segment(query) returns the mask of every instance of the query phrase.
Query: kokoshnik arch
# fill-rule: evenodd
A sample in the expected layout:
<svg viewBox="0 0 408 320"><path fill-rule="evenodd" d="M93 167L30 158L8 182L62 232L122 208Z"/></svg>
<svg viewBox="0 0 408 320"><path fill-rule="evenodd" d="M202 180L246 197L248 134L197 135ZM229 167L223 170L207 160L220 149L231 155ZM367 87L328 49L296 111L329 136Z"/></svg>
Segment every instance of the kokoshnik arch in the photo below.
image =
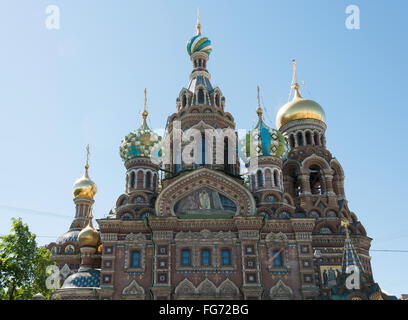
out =
<svg viewBox="0 0 408 320"><path fill-rule="evenodd" d="M282 107L276 117L276 129L272 129L265 123L258 93L258 123L241 141L236 134L224 139L223 162L209 161L208 156L219 156L216 141L206 141L205 130L229 129L236 132L234 117L226 109L226 100L220 88L213 88L207 66L212 48L210 40L201 34L201 25L197 21L197 34L187 42L187 50L193 65L188 87L181 90L176 101L177 111L170 115L166 127L166 136L172 136L175 120L184 134L193 128L201 134L201 145L196 150L196 163L185 163L179 157L186 146L185 142L162 139L147 126L146 97L142 125L124 138L120 146L120 154L125 166L125 190L107 216L97 220L99 231L92 226L92 208L97 190L95 183L89 178L87 160L84 176L75 182L73 189L76 210L74 219L68 231L48 246L61 272L62 287L54 293L52 299L389 299L373 281L369 252L371 240L354 212L350 211L344 188L344 173L340 163L326 147L326 117L323 108L316 102L302 97L296 77L296 65L294 61L293 99ZM345 285L347 266L354 266L360 271L361 289L349 290ZM240 161L230 161L240 157L245 164L245 175L241 176ZM170 161L165 163L156 160L166 152Z"/></svg>

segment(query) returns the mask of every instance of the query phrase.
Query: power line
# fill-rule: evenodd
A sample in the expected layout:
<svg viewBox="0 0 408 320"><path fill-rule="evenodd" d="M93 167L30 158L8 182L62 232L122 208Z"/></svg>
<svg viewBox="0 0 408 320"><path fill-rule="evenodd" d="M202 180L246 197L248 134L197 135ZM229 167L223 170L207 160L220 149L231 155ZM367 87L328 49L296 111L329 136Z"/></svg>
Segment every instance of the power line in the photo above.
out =
<svg viewBox="0 0 408 320"><path fill-rule="evenodd" d="M389 249L381 250L377 250L373 249L369 251L382 252L401 252L408 253L408 250L390 250L392 249L388 250Z"/></svg>
<svg viewBox="0 0 408 320"><path fill-rule="evenodd" d="M36 210L24 208L20 208L11 206L5 205L0 204L0 209L11 211L17 211L22 214L49 216L51 216L59 218L66 218L64 219L72 218L72 216L64 215L52 212L49 212Z"/></svg>

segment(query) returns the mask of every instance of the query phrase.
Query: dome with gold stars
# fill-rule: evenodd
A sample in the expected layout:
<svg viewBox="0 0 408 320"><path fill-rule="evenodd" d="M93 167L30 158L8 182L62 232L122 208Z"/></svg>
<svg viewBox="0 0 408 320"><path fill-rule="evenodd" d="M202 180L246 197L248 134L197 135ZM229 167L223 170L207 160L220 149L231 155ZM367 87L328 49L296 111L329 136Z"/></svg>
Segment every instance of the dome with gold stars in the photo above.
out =
<svg viewBox="0 0 408 320"><path fill-rule="evenodd" d="M78 242L80 247L96 247L99 245L100 241L100 235L98 231L93 228L92 221L93 216L91 215L89 218L89 222L87 226L81 230L79 234L78 235Z"/></svg>
<svg viewBox="0 0 408 320"><path fill-rule="evenodd" d="M293 87L295 92L294 96L292 100L281 107L277 114L276 119L276 125L278 129L279 129L286 124L292 121L302 119L314 119L319 120L325 122L325 113L322 107L316 102L308 99L304 99L301 95L299 91L299 85L296 80L296 64L293 60L294 66L294 83Z"/></svg>

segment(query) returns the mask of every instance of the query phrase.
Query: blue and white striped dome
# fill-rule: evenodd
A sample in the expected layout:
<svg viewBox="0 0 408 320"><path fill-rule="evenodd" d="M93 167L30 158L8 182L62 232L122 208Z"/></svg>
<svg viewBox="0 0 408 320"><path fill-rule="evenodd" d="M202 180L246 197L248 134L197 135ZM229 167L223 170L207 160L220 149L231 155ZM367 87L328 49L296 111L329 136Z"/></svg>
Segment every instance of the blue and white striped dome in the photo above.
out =
<svg viewBox="0 0 408 320"><path fill-rule="evenodd" d="M187 44L187 51L190 56L194 53L197 52L203 52L208 54L209 55L211 53L212 49L211 41L206 37L205 37L200 34L198 34L189 40Z"/></svg>

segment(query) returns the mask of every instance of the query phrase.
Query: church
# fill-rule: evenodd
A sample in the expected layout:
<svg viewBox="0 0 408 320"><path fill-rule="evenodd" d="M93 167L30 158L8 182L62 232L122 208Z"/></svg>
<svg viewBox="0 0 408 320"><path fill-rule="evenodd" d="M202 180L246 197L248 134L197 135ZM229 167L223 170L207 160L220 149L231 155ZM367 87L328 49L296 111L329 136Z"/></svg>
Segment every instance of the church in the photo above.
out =
<svg viewBox="0 0 408 320"><path fill-rule="evenodd" d="M201 34L201 26L198 20L196 34L187 42L187 51L192 63L189 84L177 95L175 112L168 117L165 134L162 138L147 125L146 90L142 126L125 136L118 150L124 164L123 174L125 189L107 216L93 222L92 209L97 191L96 184L90 179L88 159L84 174L73 186L75 214L68 231L48 246L58 267L61 286L53 294L52 299L120 300L125 299L158 300L197 299L272 300L380 300L389 298L373 280L369 252L371 239L355 213L349 209L344 187L344 174L341 164L327 148L325 112L317 102L302 97L296 75L296 64L293 60L292 99L280 108L276 116L276 130L264 120L258 87L257 125L240 138L232 114L228 112L226 99L219 87L213 87L207 66L212 48L210 40ZM345 286L350 265L356 271L360 286L352 288Z"/></svg>

